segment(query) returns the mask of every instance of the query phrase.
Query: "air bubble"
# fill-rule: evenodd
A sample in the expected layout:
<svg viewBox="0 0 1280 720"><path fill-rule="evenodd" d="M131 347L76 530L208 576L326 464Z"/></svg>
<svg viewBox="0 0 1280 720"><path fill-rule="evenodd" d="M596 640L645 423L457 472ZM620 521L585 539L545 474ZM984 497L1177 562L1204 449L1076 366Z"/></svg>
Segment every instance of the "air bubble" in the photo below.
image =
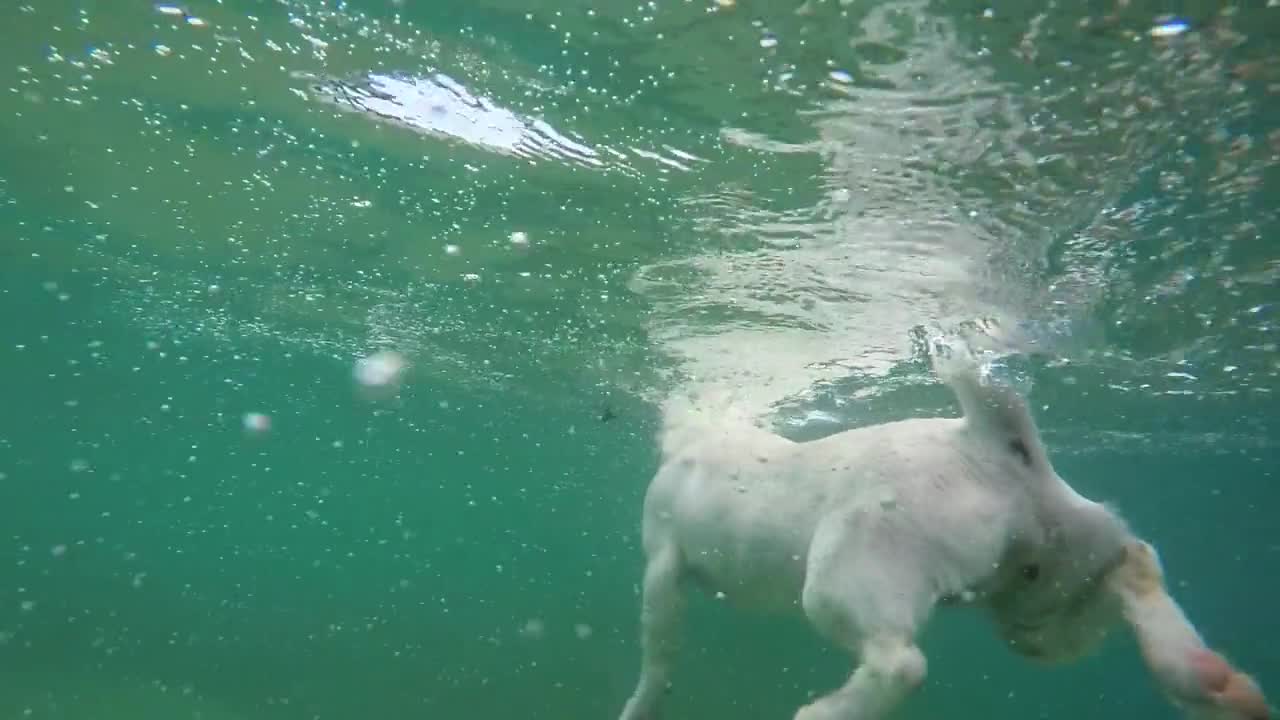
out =
<svg viewBox="0 0 1280 720"><path fill-rule="evenodd" d="M354 378L367 398L373 400L388 399L398 393L404 373L408 366L407 360L399 352L384 350L356 361L353 373Z"/></svg>
<svg viewBox="0 0 1280 720"><path fill-rule="evenodd" d="M526 621L520 630L520 634L526 638L535 639L540 639L545 636L546 629L544 621L534 618Z"/></svg>
<svg viewBox="0 0 1280 720"><path fill-rule="evenodd" d="M1158 20L1156 25L1149 31L1152 38L1166 38L1178 36L1186 32L1190 29L1190 24L1186 21L1181 19L1166 17Z"/></svg>
<svg viewBox="0 0 1280 720"><path fill-rule="evenodd" d="M263 413L255 412L247 412L242 419L242 425L245 431L251 434L258 435L265 434L271 430L272 422L270 416Z"/></svg>

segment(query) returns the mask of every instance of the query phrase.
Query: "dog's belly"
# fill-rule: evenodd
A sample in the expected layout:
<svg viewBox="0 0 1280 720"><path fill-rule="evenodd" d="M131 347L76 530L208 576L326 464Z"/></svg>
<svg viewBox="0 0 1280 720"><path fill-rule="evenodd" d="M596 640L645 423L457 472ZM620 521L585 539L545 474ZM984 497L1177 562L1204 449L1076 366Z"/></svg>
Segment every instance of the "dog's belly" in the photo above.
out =
<svg viewBox="0 0 1280 720"><path fill-rule="evenodd" d="M688 575L706 594L734 605L758 610L779 611L798 610L805 576L806 546L797 539L757 534L733 537L711 537L695 532L693 540L684 544L683 551Z"/></svg>
<svg viewBox="0 0 1280 720"><path fill-rule="evenodd" d="M762 473L740 468L728 473L723 467L702 467L684 475L669 510L664 530L677 541L687 574L707 593L735 605L767 610L798 609L815 519L815 501L798 499L795 489Z"/></svg>
<svg viewBox="0 0 1280 720"><path fill-rule="evenodd" d="M787 524L775 515L771 517L739 509L739 520L734 523L701 523L685 527L681 534L681 548L687 571L704 592L738 606L761 610L784 610L799 609L811 533L805 528Z"/></svg>

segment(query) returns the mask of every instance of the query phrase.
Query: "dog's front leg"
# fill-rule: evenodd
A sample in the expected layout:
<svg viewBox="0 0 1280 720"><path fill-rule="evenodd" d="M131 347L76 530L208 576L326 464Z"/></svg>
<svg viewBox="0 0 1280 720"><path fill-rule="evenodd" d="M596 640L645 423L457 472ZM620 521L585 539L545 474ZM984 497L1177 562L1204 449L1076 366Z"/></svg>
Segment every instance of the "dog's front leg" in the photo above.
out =
<svg viewBox="0 0 1280 720"><path fill-rule="evenodd" d="M932 604L916 564L906 555L889 556L878 552L888 548L906 548L913 544L893 542L896 530L891 523L879 523L874 516L831 518L818 529L811 548L803 597L804 613L823 636L850 652L860 663L844 685L799 710L794 720L879 720L891 712L923 682L927 667L926 658L914 642L918 623L927 615Z"/></svg>
<svg viewBox="0 0 1280 720"><path fill-rule="evenodd" d="M860 663L847 682L837 690L800 709L795 716L795 720L880 720L896 708L923 680L926 669L925 657L911 639L894 634L877 636L862 645Z"/></svg>
<svg viewBox="0 0 1280 720"><path fill-rule="evenodd" d="M1155 551L1148 543L1138 541L1127 547L1124 562L1109 576L1110 587L1120 598L1126 619L1137 638L1145 663L1168 696L1187 710L1190 716L1199 720L1266 720L1272 714L1263 694L1252 678L1234 667L1206 644L1178 604L1167 592L1161 567Z"/></svg>

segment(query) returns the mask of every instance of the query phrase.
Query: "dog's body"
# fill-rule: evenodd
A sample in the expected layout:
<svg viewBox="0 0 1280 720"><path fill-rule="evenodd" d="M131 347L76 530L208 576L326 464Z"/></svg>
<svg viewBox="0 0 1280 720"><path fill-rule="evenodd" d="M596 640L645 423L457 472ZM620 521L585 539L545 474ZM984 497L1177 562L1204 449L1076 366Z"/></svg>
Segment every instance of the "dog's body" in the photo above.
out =
<svg viewBox="0 0 1280 720"><path fill-rule="evenodd" d="M1139 542L1114 512L1076 493L1053 471L1025 403L1012 391L983 384L974 371L942 374L961 402L964 418L914 419L848 431L807 443L795 443L719 412L669 411L662 441L663 459L644 501L643 542L648 561L643 586L642 636L644 653L639 684L622 714L622 720L655 719L672 670L686 585L695 585L739 605L802 612L822 635L861 661L845 686L799 710L795 720L875 720L892 710L924 678L927 663L914 640L936 605L963 602L985 607L1010 645L1023 655L1046 660L1071 659L1091 649L1131 604L1123 593L1110 591L1108 582ZM1168 650L1164 632L1174 619L1147 633L1158 653ZM1198 637L1183 618L1183 637L1199 648ZM1203 710L1203 697L1180 698Z"/></svg>

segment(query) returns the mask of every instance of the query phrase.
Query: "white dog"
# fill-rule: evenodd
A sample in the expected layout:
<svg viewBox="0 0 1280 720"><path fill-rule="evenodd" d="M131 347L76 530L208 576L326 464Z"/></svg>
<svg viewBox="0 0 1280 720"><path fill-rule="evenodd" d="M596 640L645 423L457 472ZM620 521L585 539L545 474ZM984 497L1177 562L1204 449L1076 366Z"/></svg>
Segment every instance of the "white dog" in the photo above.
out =
<svg viewBox="0 0 1280 720"><path fill-rule="evenodd" d="M695 585L737 604L802 612L821 635L853 655L859 665L843 686L798 710L794 720L880 720L902 702L926 677L926 660L915 640L936 605L968 604L986 608L1006 642L1019 654L1044 661L1070 660L1095 648L1113 622L1123 620L1136 634L1147 665L1168 696L1195 718L1266 720L1271 712L1255 683L1206 646L1166 590L1154 549L1134 536L1115 512L1076 493L1052 468L1028 408L1013 391L983 382L972 365L935 368L957 395L964 418L914 419L847 431L812 442L796 443L719 412L668 411L662 441L663 461L647 492L643 517L643 543L647 559L642 597L642 666L638 684L621 715L622 720L656 719L672 673L686 586Z"/></svg>

